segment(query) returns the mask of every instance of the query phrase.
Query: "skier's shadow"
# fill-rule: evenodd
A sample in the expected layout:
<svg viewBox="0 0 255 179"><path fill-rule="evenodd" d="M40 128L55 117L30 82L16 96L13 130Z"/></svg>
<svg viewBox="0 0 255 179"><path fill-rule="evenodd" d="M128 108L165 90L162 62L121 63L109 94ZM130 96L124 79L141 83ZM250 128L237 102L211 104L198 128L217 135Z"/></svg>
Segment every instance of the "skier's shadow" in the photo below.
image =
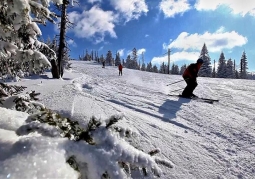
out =
<svg viewBox="0 0 255 179"><path fill-rule="evenodd" d="M163 116L162 120L166 121L183 128L188 128L182 124L177 122L178 121L172 120L176 118L177 111L178 112L181 108L181 106L185 103L189 103L191 99L179 98L178 100L177 97L175 101L175 99L171 100L167 99L159 108L159 113L163 114Z"/></svg>

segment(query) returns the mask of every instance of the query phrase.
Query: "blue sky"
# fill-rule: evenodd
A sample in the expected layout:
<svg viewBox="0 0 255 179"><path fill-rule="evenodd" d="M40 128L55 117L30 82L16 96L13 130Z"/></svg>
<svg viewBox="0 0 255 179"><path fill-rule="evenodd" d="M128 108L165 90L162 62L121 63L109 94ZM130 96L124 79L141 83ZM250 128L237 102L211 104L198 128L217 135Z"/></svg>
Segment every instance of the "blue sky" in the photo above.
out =
<svg viewBox="0 0 255 179"><path fill-rule="evenodd" d="M71 58L77 58L87 49L88 51L95 50L100 54L106 56L107 51L111 50L115 58L116 51L120 52L121 58L125 59L132 49L136 48L140 54L139 59L142 59L142 51L144 54L144 59L146 63L150 62L160 64L164 61L167 62L167 49L171 48L171 62L179 65L188 64L196 61L204 43L206 44L212 61L214 60L218 61L221 52L224 52L225 58L235 60L238 65L243 52L245 50L248 60L248 71L255 71L255 35L254 31L255 23L255 1L247 0L215 0L211 1L205 0L88 0L85 2L81 0L79 5L76 5L68 10L70 20L75 23L74 29L69 29L67 35L74 40L68 39L71 51ZM56 27L49 24L45 27L41 28L44 38L57 34Z"/></svg>

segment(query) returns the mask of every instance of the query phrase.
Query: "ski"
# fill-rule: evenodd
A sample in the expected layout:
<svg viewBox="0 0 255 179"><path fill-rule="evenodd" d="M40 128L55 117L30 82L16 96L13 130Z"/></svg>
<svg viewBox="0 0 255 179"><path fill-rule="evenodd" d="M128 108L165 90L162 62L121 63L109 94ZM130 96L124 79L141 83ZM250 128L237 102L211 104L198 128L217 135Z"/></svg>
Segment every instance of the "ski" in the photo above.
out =
<svg viewBox="0 0 255 179"><path fill-rule="evenodd" d="M219 100L217 99L204 98L198 97L198 99L207 100L209 100L215 102L219 102Z"/></svg>
<svg viewBox="0 0 255 179"><path fill-rule="evenodd" d="M186 99L184 98L188 99L200 101L212 104L212 103L217 102L219 102L219 100L217 99L204 98L198 97L189 98L187 97L183 97L182 95L168 94L168 96L173 96L182 98Z"/></svg>

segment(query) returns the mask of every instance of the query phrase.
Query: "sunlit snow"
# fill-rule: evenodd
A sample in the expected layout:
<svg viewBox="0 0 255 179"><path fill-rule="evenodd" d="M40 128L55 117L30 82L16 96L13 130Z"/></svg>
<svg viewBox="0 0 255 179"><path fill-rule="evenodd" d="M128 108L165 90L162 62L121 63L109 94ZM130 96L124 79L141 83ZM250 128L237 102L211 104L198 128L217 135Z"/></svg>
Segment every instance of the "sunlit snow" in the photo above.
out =
<svg viewBox="0 0 255 179"><path fill-rule="evenodd" d="M255 174L255 81L250 80L198 78L198 86L194 93L201 97L216 99L221 101L210 104L198 101L168 96L169 92L178 89L182 89L186 86L184 81L171 85L166 85L182 79L180 75L166 75L139 71L123 68L123 76L118 76L118 67L110 67L102 68L99 64L92 62L86 62L72 61L72 70L65 72L62 80L52 79L50 72L40 76L22 79L12 84L26 86L26 91L34 90L41 93L40 97L41 101L46 107L56 111L64 116L78 121L83 125L93 116L105 120L114 115L123 115L123 119L117 125L134 132L137 136L135 145L147 153L152 149L158 149L161 153L157 156L173 163L173 169L158 165L161 169L161 178L168 179L181 179L238 178L253 179ZM86 143L78 142L74 143L65 138L57 136L51 137L43 136L39 133L17 136L16 132L27 120L28 114L0 108L0 178L78 178L79 174L66 163L67 151L76 154L80 160L88 162L95 170L87 175L92 179L97 179L100 175L99 171L102 166L110 168L115 166L110 165L114 152L121 152L127 160L135 160L126 152L134 149L124 141L120 140L112 151L107 154L108 158L102 158L102 151L108 146L99 146L97 151L88 147ZM101 132L94 139L113 140L117 137ZM54 133L54 129L47 126L43 126L45 130ZM146 153L134 153L138 160ZM116 174L116 178L121 178L121 174ZM88 154L93 150L93 156ZM147 163L152 161L142 161ZM137 178L134 173L133 178Z"/></svg>

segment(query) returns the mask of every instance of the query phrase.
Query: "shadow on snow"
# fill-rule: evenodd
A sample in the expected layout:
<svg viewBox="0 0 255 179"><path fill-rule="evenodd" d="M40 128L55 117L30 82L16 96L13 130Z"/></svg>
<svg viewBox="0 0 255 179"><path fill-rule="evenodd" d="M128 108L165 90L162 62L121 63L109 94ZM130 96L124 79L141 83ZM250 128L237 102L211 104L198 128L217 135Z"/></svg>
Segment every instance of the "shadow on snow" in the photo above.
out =
<svg viewBox="0 0 255 179"><path fill-rule="evenodd" d="M106 100L108 101L125 107L141 113L157 118L162 120L163 121L168 122L179 127L186 129L192 130L194 130L185 125L176 121L170 119L174 119L176 116L177 111L178 111L183 103L187 103L191 100L187 99L179 99L178 101L174 101L168 100L161 106L159 108L159 113L163 114L163 117L152 112L141 109L139 109L128 104L123 102L111 99L112 100Z"/></svg>

